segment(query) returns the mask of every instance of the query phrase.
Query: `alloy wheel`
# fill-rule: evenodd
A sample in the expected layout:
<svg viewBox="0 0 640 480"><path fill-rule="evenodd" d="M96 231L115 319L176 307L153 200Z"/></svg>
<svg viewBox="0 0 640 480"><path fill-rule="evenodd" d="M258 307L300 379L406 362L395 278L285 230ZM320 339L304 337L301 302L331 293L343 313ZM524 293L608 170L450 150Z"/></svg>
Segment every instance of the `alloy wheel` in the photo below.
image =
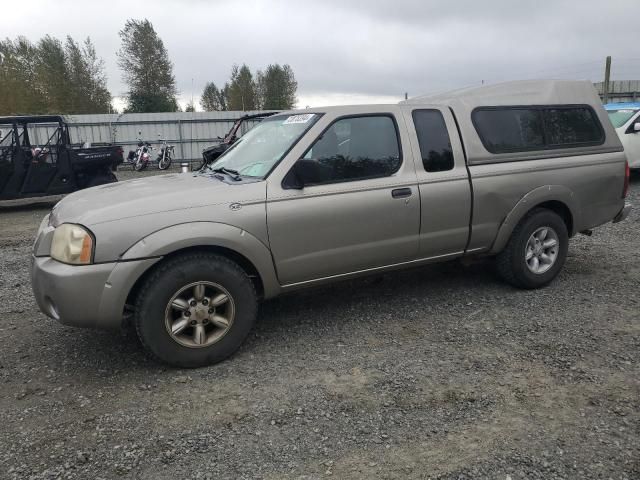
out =
<svg viewBox="0 0 640 480"><path fill-rule="evenodd" d="M232 325L235 317L235 304L229 292L220 285L212 282L201 281L189 284L181 288L172 296L165 309L165 326L172 339L181 345L191 348L200 348L209 346L217 342L228 332Z"/></svg>
<svg viewBox="0 0 640 480"><path fill-rule="evenodd" d="M559 248L559 239L555 230L549 227L540 227L534 231L528 240L525 247L525 259L528 269L533 273L538 274L542 274L548 271L554 264L558 256Z"/></svg>

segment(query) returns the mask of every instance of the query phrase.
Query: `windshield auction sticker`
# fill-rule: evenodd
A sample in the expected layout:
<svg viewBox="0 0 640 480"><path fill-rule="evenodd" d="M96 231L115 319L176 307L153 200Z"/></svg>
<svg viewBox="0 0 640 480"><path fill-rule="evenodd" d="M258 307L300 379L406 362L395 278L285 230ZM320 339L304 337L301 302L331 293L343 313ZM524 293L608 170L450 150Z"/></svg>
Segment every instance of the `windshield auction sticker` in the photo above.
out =
<svg viewBox="0 0 640 480"><path fill-rule="evenodd" d="M288 117L283 123L284 125L289 124L302 124L306 123L311 120L314 116L314 114L301 114L299 115L293 115Z"/></svg>

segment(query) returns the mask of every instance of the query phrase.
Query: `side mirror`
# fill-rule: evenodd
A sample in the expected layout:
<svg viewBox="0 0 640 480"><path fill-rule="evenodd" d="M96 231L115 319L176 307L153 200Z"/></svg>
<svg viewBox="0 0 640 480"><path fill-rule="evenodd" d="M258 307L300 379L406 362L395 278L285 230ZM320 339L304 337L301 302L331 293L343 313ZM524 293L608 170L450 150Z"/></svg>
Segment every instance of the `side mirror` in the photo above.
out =
<svg viewBox="0 0 640 480"><path fill-rule="evenodd" d="M293 189L300 190L304 188L304 182L301 175L301 171L304 167L300 167L301 161L302 160L298 160L289 171L286 175L283 180L282 185L284 189Z"/></svg>
<svg viewBox="0 0 640 480"><path fill-rule="evenodd" d="M331 178L330 168L317 160L305 159L299 159L290 170L283 180L283 188L288 189L303 189L305 186L324 183Z"/></svg>
<svg viewBox="0 0 640 480"><path fill-rule="evenodd" d="M636 133L640 132L640 121L637 121L633 126L633 131Z"/></svg>

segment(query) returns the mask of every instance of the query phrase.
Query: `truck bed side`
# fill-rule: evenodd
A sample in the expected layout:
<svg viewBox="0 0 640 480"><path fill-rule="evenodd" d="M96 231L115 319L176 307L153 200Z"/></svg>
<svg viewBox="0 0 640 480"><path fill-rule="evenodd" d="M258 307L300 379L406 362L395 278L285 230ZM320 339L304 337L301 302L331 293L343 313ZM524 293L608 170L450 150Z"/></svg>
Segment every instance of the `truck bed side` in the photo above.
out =
<svg viewBox="0 0 640 480"><path fill-rule="evenodd" d="M468 250L500 250L501 245L495 244L497 240L503 243L509 239L498 239L498 232L508 219L509 233L521 218L531 209L541 204L565 213L571 235L610 221L620 210L625 202L620 198L624 181L624 155L621 151L611 153L476 165L469 165L474 194L473 223Z"/></svg>

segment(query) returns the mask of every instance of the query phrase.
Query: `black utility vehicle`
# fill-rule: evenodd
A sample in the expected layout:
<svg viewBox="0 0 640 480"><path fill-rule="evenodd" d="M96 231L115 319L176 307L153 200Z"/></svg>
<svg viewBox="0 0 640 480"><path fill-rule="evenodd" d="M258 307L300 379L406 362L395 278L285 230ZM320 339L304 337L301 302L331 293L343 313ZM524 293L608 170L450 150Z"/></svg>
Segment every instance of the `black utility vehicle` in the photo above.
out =
<svg viewBox="0 0 640 480"><path fill-rule="evenodd" d="M62 116L30 116L0 117L0 200L7 200L65 194L80 189L118 181L112 171L123 159L122 147L110 145L86 148L71 143L68 127ZM38 142L36 137L45 137ZM39 127L36 134L35 126Z"/></svg>

